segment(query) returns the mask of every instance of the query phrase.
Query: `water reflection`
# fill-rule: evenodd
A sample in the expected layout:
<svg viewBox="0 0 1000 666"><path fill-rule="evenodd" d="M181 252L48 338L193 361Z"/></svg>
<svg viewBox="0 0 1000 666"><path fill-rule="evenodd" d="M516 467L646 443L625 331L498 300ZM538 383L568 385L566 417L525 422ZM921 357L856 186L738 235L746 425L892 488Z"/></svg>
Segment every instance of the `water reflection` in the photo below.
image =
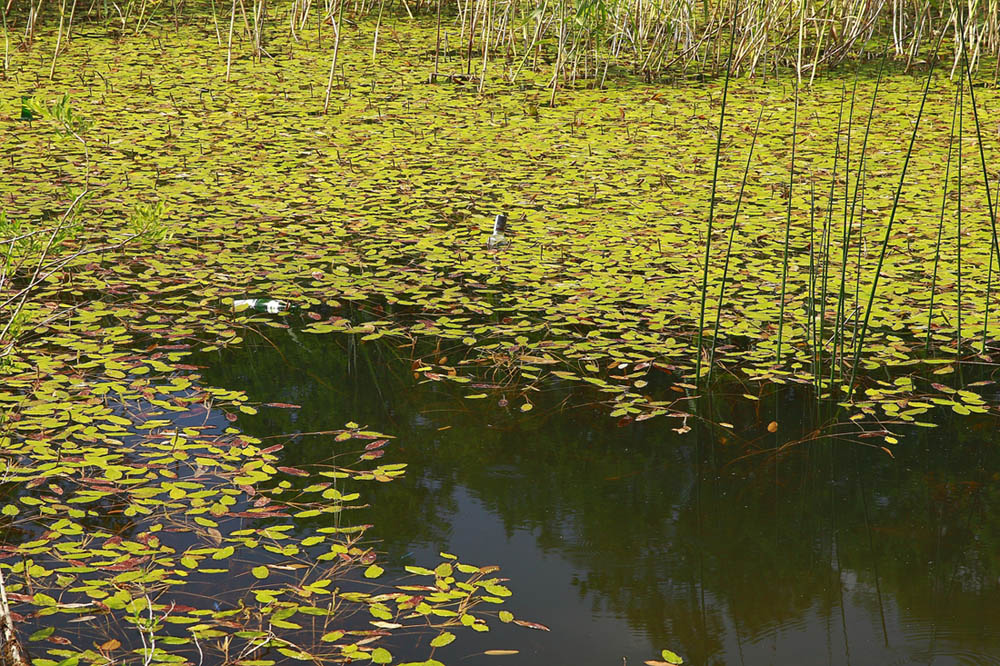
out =
<svg viewBox="0 0 1000 666"><path fill-rule="evenodd" d="M498 657L477 656L485 648L521 649L509 664L639 664L669 647L694 664L1000 664L1000 513L996 512L1000 458L991 440L997 423L991 418L954 420L941 414L941 428L907 430L892 459L877 448L828 439L797 447L780 458L766 454L767 449L813 429L812 407L791 391L777 404L722 399L712 405L712 420L735 423L734 431L697 424L684 436L671 431L680 424L664 419L619 427L597 407L576 407L560 392L533 394L534 410L526 415L491 400L466 400L460 387L431 382L419 385L390 346L347 345L340 339L279 335L268 345L205 357L207 383L246 390L255 400L299 403L301 410L262 409L258 416L240 419L243 429L258 436L328 430L352 420L397 435L385 459L410 464L406 480L368 489L371 506L363 515L391 564L433 561L438 551L456 552L466 561L501 564L516 594L509 606L516 615L548 624L551 634L504 626L488 634L464 637L438 656L456 664L498 663ZM330 441L306 436L284 450L290 465L328 458ZM778 435L768 435L765 425L773 418L781 422Z"/></svg>

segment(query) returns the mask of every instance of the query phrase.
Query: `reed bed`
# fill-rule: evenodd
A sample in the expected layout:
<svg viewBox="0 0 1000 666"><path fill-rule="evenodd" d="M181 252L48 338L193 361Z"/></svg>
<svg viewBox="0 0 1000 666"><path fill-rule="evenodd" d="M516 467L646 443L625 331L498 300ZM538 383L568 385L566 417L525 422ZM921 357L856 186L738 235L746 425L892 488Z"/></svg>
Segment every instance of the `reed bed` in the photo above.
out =
<svg viewBox="0 0 1000 666"><path fill-rule="evenodd" d="M871 57L870 46L885 47L907 70L921 62L921 52L943 34L951 44L965 43L971 72L990 59L994 83L1000 71L1000 0L968 0L957 5L936 0L745 0L440 0L234 0L230 3L199 0L127 0L121 3L104 0L9 0L1 4L4 38L3 70L6 74L17 53L31 46L39 33L48 30L57 34L51 54L50 77L54 74L60 54L80 27L98 25L122 39L155 32L155 28L197 23L209 31L231 64L234 46L258 59L275 55L275 37L287 37L296 44L309 44L331 49L329 89L337 82L339 49L344 28L366 18L377 23L370 49L374 60L388 21L433 19L436 33L431 78L437 78L444 49L459 57L463 76L477 79L481 91L486 84L489 62L505 62L501 79L514 83L527 71L548 71L553 104L559 85L584 81L603 87L610 70L623 68L650 81L665 73L714 77L728 66L734 75L772 76L790 69L798 82L812 83L819 71ZM961 67L957 47L949 64L952 77Z"/></svg>

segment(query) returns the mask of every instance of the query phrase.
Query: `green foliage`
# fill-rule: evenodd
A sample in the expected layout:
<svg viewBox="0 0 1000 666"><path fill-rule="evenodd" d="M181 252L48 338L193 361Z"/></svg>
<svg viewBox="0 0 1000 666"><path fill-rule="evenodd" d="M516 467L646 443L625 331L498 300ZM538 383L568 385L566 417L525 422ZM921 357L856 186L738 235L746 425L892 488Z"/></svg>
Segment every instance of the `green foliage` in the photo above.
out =
<svg viewBox="0 0 1000 666"><path fill-rule="evenodd" d="M53 102L47 105L37 97L22 98L22 108L27 110L33 118L47 118L53 121L59 134L65 137L78 137L93 127L93 121L76 115L71 105L69 93L65 93Z"/></svg>
<svg viewBox="0 0 1000 666"><path fill-rule="evenodd" d="M164 203L162 199L154 204L136 203L125 227L135 236L152 243L158 243L171 240L174 234L167 222L163 217Z"/></svg>

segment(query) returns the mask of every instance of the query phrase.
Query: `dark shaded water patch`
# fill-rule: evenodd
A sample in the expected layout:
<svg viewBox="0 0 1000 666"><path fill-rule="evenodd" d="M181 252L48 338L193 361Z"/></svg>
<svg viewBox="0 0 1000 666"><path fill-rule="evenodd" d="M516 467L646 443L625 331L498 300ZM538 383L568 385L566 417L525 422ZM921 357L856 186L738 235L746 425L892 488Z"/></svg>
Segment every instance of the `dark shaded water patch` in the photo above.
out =
<svg viewBox="0 0 1000 666"><path fill-rule="evenodd" d="M938 429L906 429L893 459L877 448L827 438L796 446L778 458L768 451L815 429L812 404L790 391L775 401L716 400L709 421L734 423L734 432L690 419L691 432L678 435L679 420L662 418L620 427L599 407L580 405L586 399L555 391L531 395L535 408L528 414L498 403L501 393L473 401L447 382L419 382L393 348L278 332L269 344L202 356L207 384L247 391L255 400L301 404L298 410L262 408L257 416L240 416L239 425L248 434L284 440L283 435L331 430L352 421L395 435L384 461L409 463L404 480L365 488L371 506L350 518L376 525L369 533L391 571L435 562L439 551L453 552L472 564L499 563L515 595L506 606L517 616L549 625L550 633L497 624L488 634L467 634L435 656L451 664L639 664L669 647L694 664L1000 664L1000 512L995 511L1000 487L1000 459L995 446L996 419L937 414ZM285 464L301 465L329 458L331 438L305 434L285 447ZM430 633L409 646L392 646L395 655L425 659ZM483 657L484 649L520 649L514 657ZM765 427L772 418L781 424L771 436Z"/></svg>

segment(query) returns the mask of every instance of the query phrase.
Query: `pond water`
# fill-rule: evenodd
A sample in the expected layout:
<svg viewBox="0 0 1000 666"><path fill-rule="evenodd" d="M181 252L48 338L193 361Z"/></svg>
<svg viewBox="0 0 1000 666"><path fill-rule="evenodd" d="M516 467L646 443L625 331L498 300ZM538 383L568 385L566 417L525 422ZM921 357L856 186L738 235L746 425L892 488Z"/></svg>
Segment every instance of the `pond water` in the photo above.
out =
<svg viewBox="0 0 1000 666"><path fill-rule="evenodd" d="M239 426L259 438L331 430L352 421L395 435L384 460L409 463L404 479L366 490L371 505L348 519L375 525L368 533L390 571L404 577L403 565L437 562L439 551L454 552L467 562L500 565L515 595L506 605L516 616L545 624L551 632L498 624L487 634L467 634L435 656L454 664L640 664L669 647L693 664L1000 664L1000 512L993 511L1000 481L994 417L936 417L938 429L912 428L890 456L864 439L816 438L773 455L774 447L817 433L815 410L805 397L789 390L776 402L719 399L701 406L712 418L688 419L689 433L677 418L620 424L582 395L553 390L531 396L536 408L527 414L501 403L502 390L472 401L446 382L417 382L404 349L279 331L266 343L201 356L207 383L246 390L254 399L298 404L297 410L262 408L257 416L241 416ZM284 448L285 464L299 465L329 458L332 437L301 435ZM392 649L396 655L425 659L431 634ZM489 649L519 650L517 656L485 656ZM737 428L706 426L707 422L733 422ZM767 432L772 418L780 423L777 434Z"/></svg>

